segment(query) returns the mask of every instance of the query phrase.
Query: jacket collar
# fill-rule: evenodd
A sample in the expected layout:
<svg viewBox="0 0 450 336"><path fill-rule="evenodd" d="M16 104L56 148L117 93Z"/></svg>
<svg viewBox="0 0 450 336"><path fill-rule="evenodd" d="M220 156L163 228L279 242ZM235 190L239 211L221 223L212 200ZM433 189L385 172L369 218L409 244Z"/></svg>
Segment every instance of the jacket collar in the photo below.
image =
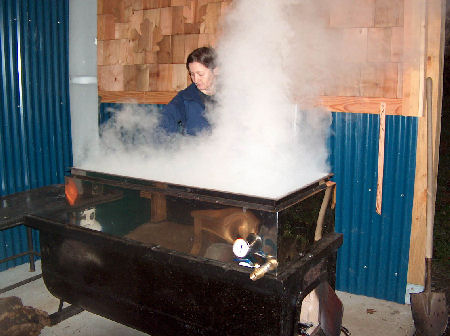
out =
<svg viewBox="0 0 450 336"><path fill-rule="evenodd" d="M194 83L191 83L185 90L185 99L189 100L198 101L202 102L203 101L201 97L202 94L198 89Z"/></svg>

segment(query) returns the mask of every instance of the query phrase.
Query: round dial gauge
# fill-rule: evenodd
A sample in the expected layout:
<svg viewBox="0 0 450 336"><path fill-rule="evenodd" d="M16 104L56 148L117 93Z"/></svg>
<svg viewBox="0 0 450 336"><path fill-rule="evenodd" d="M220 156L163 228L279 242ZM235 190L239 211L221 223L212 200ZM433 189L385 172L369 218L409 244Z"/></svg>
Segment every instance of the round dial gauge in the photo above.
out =
<svg viewBox="0 0 450 336"><path fill-rule="evenodd" d="M236 239L233 245L233 252L237 257L242 258L246 256L250 248L246 240L242 239L243 238L239 238L237 239Z"/></svg>

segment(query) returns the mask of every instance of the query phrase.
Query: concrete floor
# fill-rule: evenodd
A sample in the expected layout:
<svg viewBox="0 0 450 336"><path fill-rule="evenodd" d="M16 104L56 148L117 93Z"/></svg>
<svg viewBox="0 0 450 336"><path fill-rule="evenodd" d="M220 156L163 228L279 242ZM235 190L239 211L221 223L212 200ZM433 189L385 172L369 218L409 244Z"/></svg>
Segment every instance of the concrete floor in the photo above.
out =
<svg viewBox="0 0 450 336"><path fill-rule="evenodd" d="M414 334L414 328L409 305L404 305L342 292L337 292L344 305L344 313L343 324L350 332L352 336L369 336L373 335L396 336L410 336ZM94 336L142 336L146 334L91 313L85 311L52 327L45 327L41 332L40 336L59 336L63 335ZM58 308L59 301L47 291L42 279L40 279L0 295L0 297L17 296L21 298L24 305L34 307L53 314ZM35 274L28 271L28 265L26 264L2 272L0 278L0 289ZM38 261L36 273L40 273L40 265Z"/></svg>

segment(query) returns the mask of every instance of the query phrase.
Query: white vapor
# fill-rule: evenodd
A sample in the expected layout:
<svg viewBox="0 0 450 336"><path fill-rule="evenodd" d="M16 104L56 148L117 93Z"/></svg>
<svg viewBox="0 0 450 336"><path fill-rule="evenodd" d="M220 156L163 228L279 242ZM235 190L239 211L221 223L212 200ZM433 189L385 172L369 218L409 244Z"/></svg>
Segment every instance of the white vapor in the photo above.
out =
<svg viewBox="0 0 450 336"><path fill-rule="evenodd" d="M275 0L236 0L224 21L217 49L219 57L219 80L216 106L206 112L213 129L195 137L177 135L172 137L157 134L158 114L130 108L113 112L114 117L102 130L102 138L85 157L76 159L79 168L224 191L274 198L281 197L326 175L330 170L326 162L328 156L326 144L331 118L331 113L305 105L306 98L320 95L328 61L326 51L322 44L315 41L320 38L307 33L321 21L326 22L326 17L309 17L315 13L322 13L316 1ZM325 40L331 36L324 33Z"/></svg>

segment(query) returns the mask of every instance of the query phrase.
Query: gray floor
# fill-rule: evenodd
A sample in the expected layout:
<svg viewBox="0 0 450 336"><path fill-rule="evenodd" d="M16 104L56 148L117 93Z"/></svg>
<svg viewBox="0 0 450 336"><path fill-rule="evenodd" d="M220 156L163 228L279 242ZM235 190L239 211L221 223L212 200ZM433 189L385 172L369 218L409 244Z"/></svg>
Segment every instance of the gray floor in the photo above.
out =
<svg viewBox="0 0 450 336"><path fill-rule="evenodd" d="M344 314L343 325L350 331L352 336L369 336L373 335L396 336L411 336L414 332L414 328L409 305L404 305L341 292L337 292L344 305ZM91 313L83 312L52 327L47 327L42 330L41 335L50 336L72 335L87 336L138 336L146 334ZM40 279L0 295L0 297L16 296L20 297L25 305L34 307L52 313L57 310L59 301L48 292L42 280ZM23 265L0 273L0 289L13 283L34 275L28 271L28 265ZM36 272L40 273L40 263L38 262Z"/></svg>

